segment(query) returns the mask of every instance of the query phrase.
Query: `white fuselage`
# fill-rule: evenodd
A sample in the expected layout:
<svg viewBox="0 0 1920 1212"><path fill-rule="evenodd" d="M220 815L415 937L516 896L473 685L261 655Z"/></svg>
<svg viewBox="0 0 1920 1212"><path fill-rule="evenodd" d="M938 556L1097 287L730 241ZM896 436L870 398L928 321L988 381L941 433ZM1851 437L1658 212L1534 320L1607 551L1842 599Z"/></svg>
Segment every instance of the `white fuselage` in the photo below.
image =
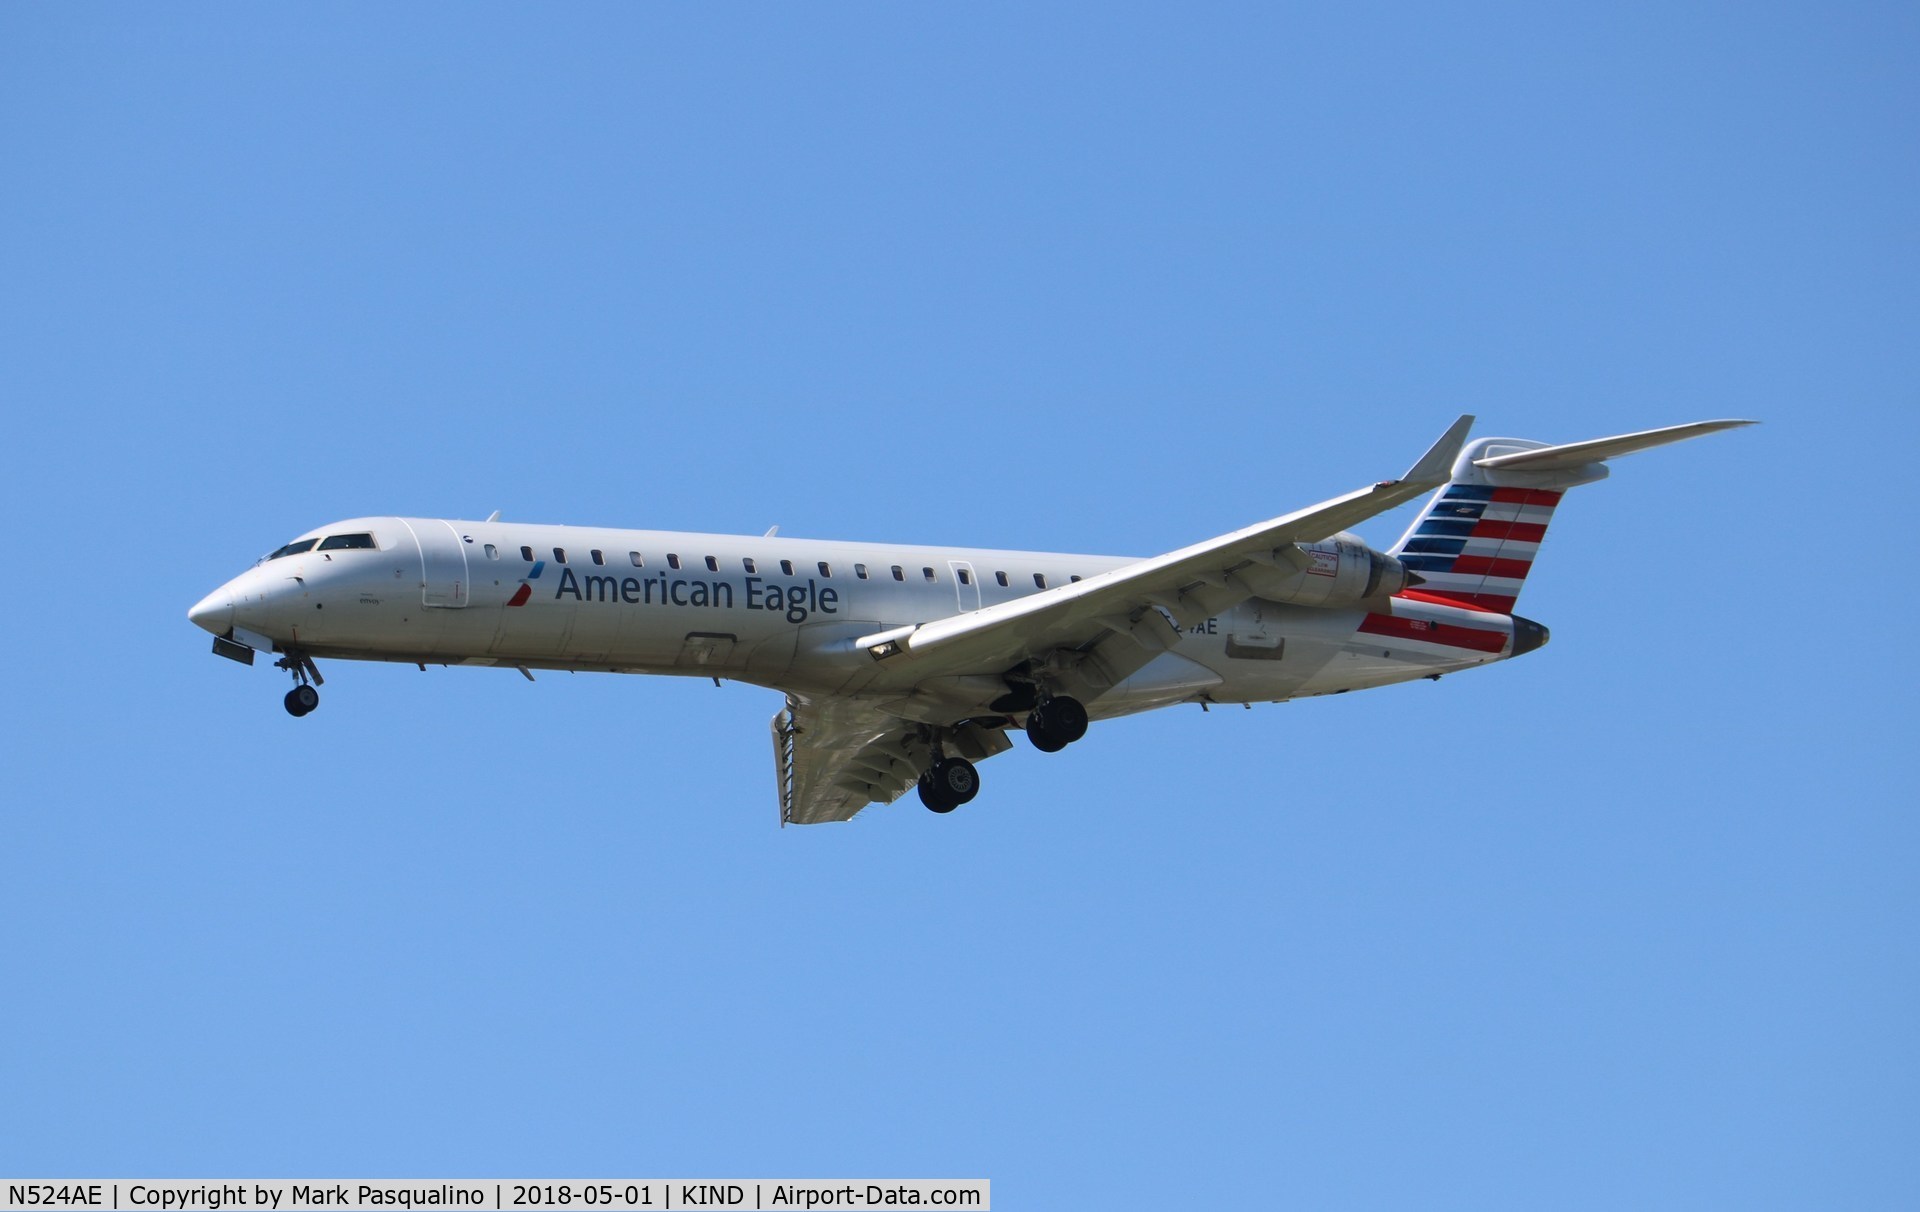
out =
<svg viewBox="0 0 1920 1212"><path fill-rule="evenodd" d="M1609 458L1751 423L1713 420L1555 446L1522 438L1468 438L1473 418L1463 414L1403 474L1149 558L613 529L395 517L356 518L310 532L264 558L188 611L220 655L249 665L264 650L295 680L283 703L294 718L318 708L321 658L575 670L688 675L753 682L786 694L770 723L781 824L843 821L914 789L934 813L952 812L979 792L976 764L1008 749L1017 730L1038 750L1053 754L1086 736L1089 721L1177 703L1249 703L1346 692L1471 668L1531 652L1548 641L1546 627L1511 613L1564 492L1606 478ZM1346 529L1425 496L1426 502L1397 545L1377 552Z"/></svg>
<svg viewBox="0 0 1920 1212"><path fill-rule="evenodd" d="M1128 565L1131 558L510 523L371 516L322 527L287 546L307 548L266 558L194 607L194 622L252 647L338 658L697 676L739 680L802 694L883 696L908 686L853 641L895 628L979 610ZM1401 595L1347 607L1312 607L1255 598L1183 627L1174 646L1086 705L1096 719L1180 701L1235 702L1271 701L1382 685L1484 664L1514 654L1512 618ZM952 679L949 687L916 687L930 720L985 709L997 692L991 680Z"/></svg>

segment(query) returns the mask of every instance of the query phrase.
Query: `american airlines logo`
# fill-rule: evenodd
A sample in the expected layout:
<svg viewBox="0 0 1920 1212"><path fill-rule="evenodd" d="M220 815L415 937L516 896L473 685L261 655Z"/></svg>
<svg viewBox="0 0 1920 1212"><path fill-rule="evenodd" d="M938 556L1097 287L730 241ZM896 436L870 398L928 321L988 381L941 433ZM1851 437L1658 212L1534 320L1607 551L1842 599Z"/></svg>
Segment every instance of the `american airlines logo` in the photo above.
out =
<svg viewBox="0 0 1920 1212"><path fill-rule="evenodd" d="M532 587L531 583L539 578L544 568L544 561L536 561L526 577L522 579L521 583L506 605L513 607L524 606L531 596L532 592Z"/></svg>

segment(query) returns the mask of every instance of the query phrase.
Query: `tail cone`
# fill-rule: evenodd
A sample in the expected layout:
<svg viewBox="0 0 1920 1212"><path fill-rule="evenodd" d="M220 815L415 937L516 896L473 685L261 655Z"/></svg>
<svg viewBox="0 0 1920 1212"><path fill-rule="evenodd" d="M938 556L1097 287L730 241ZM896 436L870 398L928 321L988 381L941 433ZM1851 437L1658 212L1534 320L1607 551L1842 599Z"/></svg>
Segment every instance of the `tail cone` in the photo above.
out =
<svg viewBox="0 0 1920 1212"><path fill-rule="evenodd" d="M1513 618L1514 627L1512 655L1517 656L1531 652L1545 645L1550 637L1550 630L1543 625L1515 614Z"/></svg>

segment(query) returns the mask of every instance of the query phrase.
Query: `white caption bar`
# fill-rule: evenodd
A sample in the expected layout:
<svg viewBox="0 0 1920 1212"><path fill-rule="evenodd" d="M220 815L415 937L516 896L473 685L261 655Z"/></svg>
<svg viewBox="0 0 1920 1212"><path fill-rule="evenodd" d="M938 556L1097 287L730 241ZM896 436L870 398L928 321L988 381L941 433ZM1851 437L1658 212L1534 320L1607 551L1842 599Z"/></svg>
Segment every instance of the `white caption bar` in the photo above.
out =
<svg viewBox="0 0 1920 1212"><path fill-rule="evenodd" d="M47 1209L113 1209L128 1212L226 1212L230 1209L301 1212L323 1209L483 1209L495 1212L526 1210L677 1212L682 1209L779 1210L942 1208L991 1212L989 1179L726 1179L542 1179L538 1180L224 1179L4 1179L0 1212L26 1212Z"/></svg>

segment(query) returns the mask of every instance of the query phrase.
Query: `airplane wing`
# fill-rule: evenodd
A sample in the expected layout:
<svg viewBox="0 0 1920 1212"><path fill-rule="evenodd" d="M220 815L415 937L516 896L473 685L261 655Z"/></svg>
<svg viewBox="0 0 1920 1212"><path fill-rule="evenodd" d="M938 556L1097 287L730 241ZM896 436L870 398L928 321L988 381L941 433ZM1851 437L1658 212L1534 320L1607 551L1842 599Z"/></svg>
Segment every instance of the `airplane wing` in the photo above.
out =
<svg viewBox="0 0 1920 1212"><path fill-rule="evenodd" d="M1198 621L1253 594L1239 575L1254 564L1291 570L1309 559L1295 544L1321 541L1447 483L1474 418L1464 415L1402 476L1191 546L1028 597L917 626L894 629L855 641L890 671L869 699L791 696L771 723L782 824L849 820L869 803L889 803L911 789L931 759L924 725L897 712L925 680L959 672L1001 673L1027 659L1065 648L1092 650L1100 657L1096 689L1105 689L1172 645L1177 635L1160 610L1182 623ZM951 728L945 740L955 753L976 762L1011 747L1003 730L966 724Z"/></svg>
<svg viewBox="0 0 1920 1212"><path fill-rule="evenodd" d="M889 803L913 787L932 756L918 724L859 700L835 697L807 700L789 695L786 706L771 721L782 826L849 820L869 803ZM956 731L948 740L954 751L976 763L1011 746L1001 732L967 728Z"/></svg>
<svg viewBox="0 0 1920 1212"><path fill-rule="evenodd" d="M1277 567L1306 560L1295 544L1323 541L1370 517L1421 496L1448 482L1474 417L1463 414L1401 479L1382 482L1256 525L1074 583L984 609L864 638L855 642L883 663L897 662L916 677L964 671L1004 670L1032 657L1063 648L1087 648L1110 632L1127 637L1121 644L1136 650L1124 663L1137 667L1173 643L1174 634L1155 606L1183 624L1194 623L1253 595L1253 590L1235 575L1255 564ZM1127 674L1109 661L1108 674Z"/></svg>

